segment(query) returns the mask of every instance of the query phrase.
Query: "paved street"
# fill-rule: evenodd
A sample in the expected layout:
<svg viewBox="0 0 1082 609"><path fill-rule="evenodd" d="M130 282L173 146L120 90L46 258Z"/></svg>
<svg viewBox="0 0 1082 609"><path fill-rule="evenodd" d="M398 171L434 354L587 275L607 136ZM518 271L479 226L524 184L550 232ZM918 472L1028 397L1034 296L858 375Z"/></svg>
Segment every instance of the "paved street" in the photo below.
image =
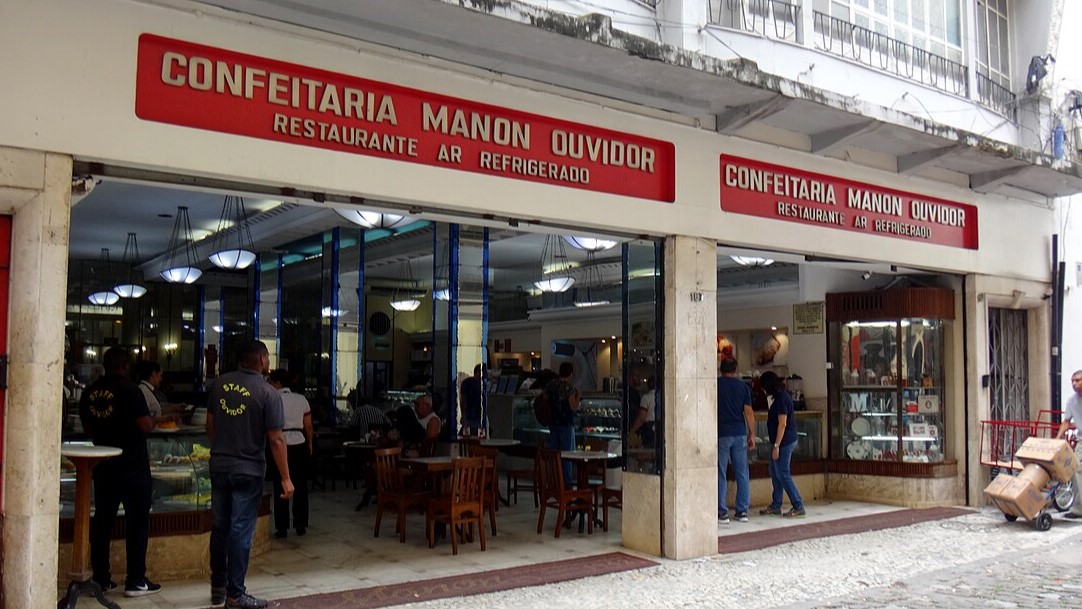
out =
<svg viewBox="0 0 1082 609"><path fill-rule="evenodd" d="M533 607L586 609L637 607L666 608L768 608L803 609L878 608L949 608L1082 607L1082 522L1065 521L1057 514L1051 531L1037 532L1029 522L1007 523L998 511L988 509L962 517L894 529L803 541L750 552L682 562L665 562L659 567L563 583L471 597L467 603L472 607ZM421 609L462 607L465 600L458 598L409 605Z"/></svg>

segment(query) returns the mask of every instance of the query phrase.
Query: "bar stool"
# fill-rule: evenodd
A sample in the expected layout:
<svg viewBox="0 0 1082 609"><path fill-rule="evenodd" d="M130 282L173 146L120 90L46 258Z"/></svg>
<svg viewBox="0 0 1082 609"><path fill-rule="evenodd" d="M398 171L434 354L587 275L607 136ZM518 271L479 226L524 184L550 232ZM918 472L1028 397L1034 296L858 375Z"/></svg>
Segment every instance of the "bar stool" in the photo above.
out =
<svg viewBox="0 0 1082 609"><path fill-rule="evenodd" d="M58 602L58 608L67 609L74 609L81 594L85 592L93 593L98 603L110 609L120 609L119 605L106 599L99 584L92 579L92 573L89 567L89 537L90 493L93 467L102 460L122 454L122 449L114 447L67 443L61 445L61 455L72 461L76 468L76 489L72 557L71 581L68 586L65 597Z"/></svg>

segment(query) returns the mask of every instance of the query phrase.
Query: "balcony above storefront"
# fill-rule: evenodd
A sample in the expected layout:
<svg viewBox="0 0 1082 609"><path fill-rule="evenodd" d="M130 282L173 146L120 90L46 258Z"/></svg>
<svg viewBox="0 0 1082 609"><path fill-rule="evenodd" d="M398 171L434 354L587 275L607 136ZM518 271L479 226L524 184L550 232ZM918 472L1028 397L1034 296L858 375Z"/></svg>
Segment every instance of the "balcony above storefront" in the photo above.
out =
<svg viewBox="0 0 1082 609"><path fill-rule="evenodd" d="M457 64L467 71L481 70L508 76L527 87L559 87L566 96L617 100L616 106L733 136L965 187L981 192L1032 200L1082 193L1082 165L974 132L945 125L927 117L854 96L846 96L765 71L756 62L745 59L725 60L659 43L655 39L630 34L605 16L593 15L577 17L512 0L414 0L407 2L354 3L313 0L207 0L204 4ZM977 87L987 107L1003 102L1003 94L977 79ZM943 62L943 66L929 68L928 77L940 78L965 67Z"/></svg>

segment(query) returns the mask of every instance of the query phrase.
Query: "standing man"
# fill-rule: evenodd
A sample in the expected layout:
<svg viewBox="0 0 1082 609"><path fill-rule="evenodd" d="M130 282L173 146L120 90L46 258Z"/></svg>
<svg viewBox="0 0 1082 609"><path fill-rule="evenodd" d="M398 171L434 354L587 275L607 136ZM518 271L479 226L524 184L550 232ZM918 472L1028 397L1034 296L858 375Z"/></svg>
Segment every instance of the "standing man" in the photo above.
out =
<svg viewBox="0 0 1082 609"><path fill-rule="evenodd" d="M580 392L572 383L574 372L572 362L562 362L559 367L558 378L550 382L544 389L551 411L550 426L550 433L548 437L548 448L563 451L575 450L576 444L574 421L574 414L579 410ZM572 465L570 460L563 459L562 463L565 485L571 484L572 478Z"/></svg>
<svg viewBox="0 0 1082 609"><path fill-rule="evenodd" d="M473 376L462 380L460 387L460 403L463 420L462 425L463 435L480 435L479 431L483 425L482 388L481 378L482 374L482 364L477 364L473 371Z"/></svg>
<svg viewBox="0 0 1082 609"><path fill-rule="evenodd" d="M771 371L766 371L760 377L761 386L768 396L774 398L769 407L767 423L769 440L772 445L771 459L768 464L772 482L772 500L769 506L760 510L760 515L781 515L785 517L804 517L806 513L802 499L791 473L791 459L799 441L795 426L795 411L793 401L777 374ZM784 494L788 496L792 505L791 509L783 513L781 509Z"/></svg>
<svg viewBox="0 0 1082 609"><path fill-rule="evenodd" d="M1082 421L1082 370L1077 370L1071 376L1071 383L1074 393L1067 398L1061 422L1056 438L1064 438L1067 431L1071 424L1079 425ZM1076 498L1065 518L1074 519L1082 519L1082 500L1078 499L1078 495L1082 486L1082 473L1076 472L1073 478L1073 487ZM1075 447L1076 456L1079 452L1082 442L1078 442Z"/></svg>
<svg viewBox="0 0 1082 609"><path fill-rule="evenodd" d="M210 468L213 524L210 541L211 601L216 606L224 601L226 609L260 609L267 606L267 601L252 597L246 592L245 581L266 468L265 447L268 443L281 476L282 499L290 499L294 491L289 471L286 443L283 435L284 418L282 397L262 378L269 370L269 351L262 341L253 341L240 349L238 370L217 377L208 394L208 413L206 427L211 446Z"/></svg>
<svg viewBox="0 0 1082 609"><path fill-rule="evenodd" d="M735 504L735 516L738 522L747 522L750 503L750 479L747 453L755 448L755 424L750 389L742 379L736 377L737 361L731 357L722 361L720 367L721 375L717 380L718 481L718 520L722 523L729 523L727 500L727 469L731 460L737 487L737 494Z"/></svg>
<svg viewBox="0 0 1082 609"><path fill-rule="evenodd" d="M141 391L129 378L131 362L128 350L114 346L103 355L105 374L84 391L80 405L80 416L95 445L122 448L122 454L102 461L93 470L95 511L89 535L93 579L106 591L117 588L110 575L110 539L120 504L124 504L126 525L126 579L124 596L135 597L157 593L162 587L146 578L146 556L149 532L149 516L151 505L151 479L146 434L155 426Z"/></svg>
<svg viewBox="0 0 1082 609"><path fill-rule="evenodd" d="M283 404L284 422L283 434L287 448L287 459L294 486L294 495L292 499L292 509L293 525L298 536L305 535L309 520L308 469L314 446L314 438L311 409L308 400L301 394L292 392L290 386L294 381L294 376L285 369L278 369L271 372L266 381L280 393ZM273 502L276 538L285 538L290 524L290 500L282 497L281 477L274 463L269 463L268 470L271 474L275 495Z"/></svg>

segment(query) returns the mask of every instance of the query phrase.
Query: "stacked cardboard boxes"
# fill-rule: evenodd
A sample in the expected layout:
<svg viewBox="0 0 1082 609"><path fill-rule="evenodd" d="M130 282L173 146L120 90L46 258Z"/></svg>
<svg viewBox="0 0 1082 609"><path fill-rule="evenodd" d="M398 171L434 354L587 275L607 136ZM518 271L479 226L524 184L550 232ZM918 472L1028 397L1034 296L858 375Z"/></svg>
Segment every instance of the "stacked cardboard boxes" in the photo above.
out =
<svg viewBox="0 0 1082 609"><path fill-rule="evenodd" d="M1027 465L1018 476L998 475L984 491L992 503L1005 514L1017 516L1030 520L1035 519L1047 503L1046 497L1042 490L1051 478L1061 482L1069 481L1079 466L1078 460L1073 451L1065 440L1038 438L1033 437L1026 440L1016 454L1014 458Z"/></svg>

